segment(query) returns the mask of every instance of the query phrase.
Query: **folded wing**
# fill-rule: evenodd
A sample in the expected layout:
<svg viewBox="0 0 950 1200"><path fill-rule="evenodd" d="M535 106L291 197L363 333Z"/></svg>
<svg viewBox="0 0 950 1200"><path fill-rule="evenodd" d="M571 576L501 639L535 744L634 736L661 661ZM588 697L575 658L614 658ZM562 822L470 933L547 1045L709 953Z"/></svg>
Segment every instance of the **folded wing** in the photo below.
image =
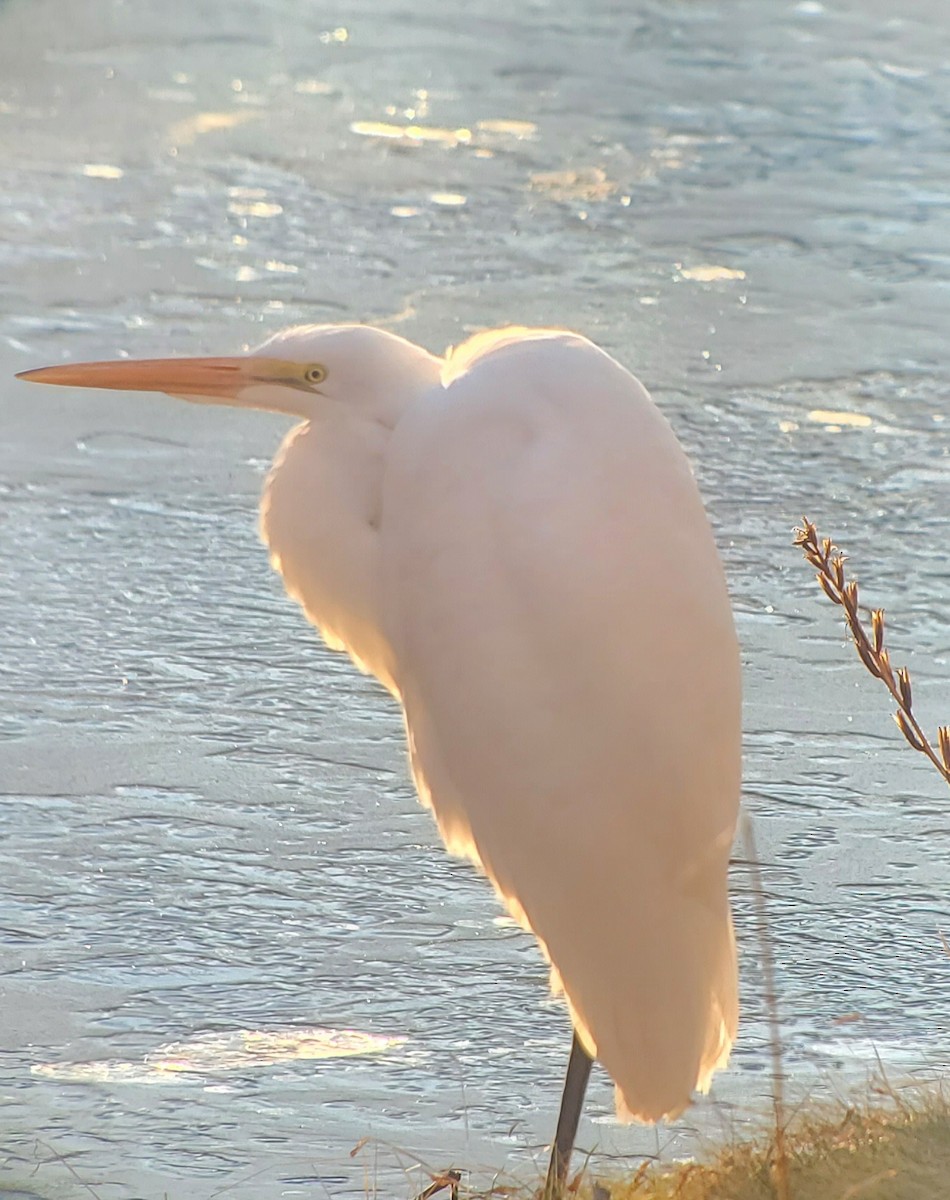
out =
<svg viewBox="0 0 950 1200"><path fill-rule="evenodd" d="M675 436L640 384L608 356L577 335L524 331L485 340L449 360L445 387L433 391L403 417L392 438L383 493L381 587L417 785L450 849L482 867L511 913L535 935L552 966L552 986L564 989L578 1034L616 1082L619 1114L647 1121L675 1114L726 1060L737 1027L736 966L726 876L739 796L739 680L736 642L722 571L695 482Z"/></svg>

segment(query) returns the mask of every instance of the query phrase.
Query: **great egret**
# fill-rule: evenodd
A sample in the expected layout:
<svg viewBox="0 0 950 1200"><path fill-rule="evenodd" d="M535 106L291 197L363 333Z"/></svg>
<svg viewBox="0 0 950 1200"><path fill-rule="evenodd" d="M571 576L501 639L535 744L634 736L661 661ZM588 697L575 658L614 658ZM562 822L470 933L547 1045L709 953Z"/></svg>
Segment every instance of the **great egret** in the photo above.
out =
<svg viewBox="0 0 950 1200"><path fill-rule="evenodd" d="M84 363L22 372L20 378L58 385L166 392L195 402L274 410L300 420L285 439L266 482L261 507L261 534L287 589L329 644L381 681L403 706L414 782L451 853L468 857L488 876L511 915L534 934L570 1011L575 1034L546 1189L553 1196L563 1187L592 1058L599 1059L615 1081L618 1116L649 1122L679 1114L727 1060L737 1023L736 955L727 888L727 866L737 815L740 778L740 688L737 645L721 564L686 454L642 385L607 354L579 335L558 330L507 328L477 335L441 358L391 333L365 326L306 326L281 331L253 352L233 357Z"/></svg>

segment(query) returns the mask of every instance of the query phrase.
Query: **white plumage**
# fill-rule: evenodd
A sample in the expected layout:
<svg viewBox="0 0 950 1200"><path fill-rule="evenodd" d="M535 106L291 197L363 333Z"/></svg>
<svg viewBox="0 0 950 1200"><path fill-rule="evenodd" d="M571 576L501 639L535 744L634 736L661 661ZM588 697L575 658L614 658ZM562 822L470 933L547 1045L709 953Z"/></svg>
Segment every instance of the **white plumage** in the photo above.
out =
<svg viewBox="0 0 950 1200"><path fill-rule="evenodd" d="M650 1121L679 1113L727 1059L737 1023L736 958L727 891L727 866L737 813L740 767L740 689L737 646L722 569L694 479L670 427L637 379L578 334L513 328L479 335L442 359L384 331L352 326L285 330L251 355L228 359L80 365L26 373L45 382L166 390L193 400L271 408L303 419L278 453L262 500L261 531L287 587L332 647L345 650L398 698L404 709L414 778L449 850L479 864L514 917L534 934L551 965L552 987L564 990L579 1039L613 1076L620 1116Z"/></svg>
<svg viewBox="0 0 950 1200"><path fill-rule="evenodd" d="M533 932L552 964L552 985L565 990L576 1028L588 1052L602 1061L618 1086L618 1113L647 1121L677 1114L725 1061L737 1027L736 966L725 879L739 791L737 652L722 573L694 479L671 430L642 387L610 358L579 336L549 331L502 330L460 348L406 402L394 424L366 428L360 444L371 456L361 481L363 528L345 538L347 560L360 542L374 614L345 629L321 605L323 590L347 572L327 565L341 545L335 519L324 547L313 544L302 560L316 580L311 588L295 574L301 521L329 522L326 496L283 526L275 517L282 488L299 505L295 454L304 473L317 452L335 465L313 466L312 487L322 492L353 486L354 454L340 452L336 413L291 438L267 489L263 531L290 589L334 646L352 647L357 662L382 680L404 705L414 779L449 849L482 867L515 919ZM348 618L364 608L348 598Z"/></svg>

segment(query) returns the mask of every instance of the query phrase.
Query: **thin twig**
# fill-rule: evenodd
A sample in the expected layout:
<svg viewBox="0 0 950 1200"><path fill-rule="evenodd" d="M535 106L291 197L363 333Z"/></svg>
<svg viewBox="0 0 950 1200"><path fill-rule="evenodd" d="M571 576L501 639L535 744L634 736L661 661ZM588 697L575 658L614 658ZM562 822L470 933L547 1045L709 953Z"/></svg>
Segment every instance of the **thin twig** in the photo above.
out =
<svg viewBox="0 0 950 1200"><path fill-rule="evenodd" d="M88 1192L97 1200L103 1199L91 1184L81 1178L70 1162L66 1154L60 1152L47 1141L37 1137L34 1144L42 1147L50 1152L51 1158L45 1160L43 1165L47 1165L51 1161L57 1162L66 1168L77 1184ZM39 1166L39 1159L36 1164Z"/></svg>
<svg viewBox="0 0 950 1200"><path fill-rule="evenodd" d="M787 1147L782 1044L772 944L769 933L761 868L751 819L743 813L742 822L742 836L749 862L756 913L758 938L764 981L764 993L767 1007L772 1068L772 1093L775 1130L773 1176L777 1200L791 1200L789 1159Z"/></svg>
<svg viewBox="0 0 950 1200"><path fill-rule="evenodd" d="M449 1189L451 1200L458 1200L458 1186L461 1180L461 1173L454 1169L450 1169L434 1177L430 1186L417 1195L416 1200L428 1200L444 1189Z"/></svg>
<svg viewBox="0 0 950 1200"><path fill-rule="evenodd" d="M820 539L814 524L803 517L801 528L796 528L794 544L801 549L806 559L816 570L819 584L832 602L842 607L857 652L867 670L884 683L897 705L894 718L905 739L912 748L926 756L946 782L950 785L950 725L939 726L936 751L912 712L912 692L910 675L906 666L894 670L884 644L885 618L883 609L871 610L871 635L865 630L859 610L857 582L846 580L844 568L846 557L829 538Z"/></svg>

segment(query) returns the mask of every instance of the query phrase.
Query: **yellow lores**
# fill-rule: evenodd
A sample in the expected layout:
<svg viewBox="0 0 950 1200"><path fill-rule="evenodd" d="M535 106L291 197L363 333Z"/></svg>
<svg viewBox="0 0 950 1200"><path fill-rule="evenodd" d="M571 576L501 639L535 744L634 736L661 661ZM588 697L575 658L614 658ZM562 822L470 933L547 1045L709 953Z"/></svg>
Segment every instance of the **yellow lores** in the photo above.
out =
<svg viewBox="0 0 950 1200"><path fill-rule="evenodd" d="M592 1056L600 1060L615 1081L619 1115L647 1122L675 1115L727 1060L737 1023L736 957L726 884L740 786L740 685L737 646L722 568L689 464L671 429L640 383L608 355L576 333L516 328L479 335L443 359L397 336L364 326L310 326L283 331L253 353L227 358L84 364L25 372L23 378L64 385L164 391L198 402L262 408L296 417L267 481L261 509L261 532L289 592L328 641L382 681L403 707L414 777L449 849L478 863L513 916L535 935L569 1007L576 1034L548 1181L549 1196L562 1188Z"/></svg>

